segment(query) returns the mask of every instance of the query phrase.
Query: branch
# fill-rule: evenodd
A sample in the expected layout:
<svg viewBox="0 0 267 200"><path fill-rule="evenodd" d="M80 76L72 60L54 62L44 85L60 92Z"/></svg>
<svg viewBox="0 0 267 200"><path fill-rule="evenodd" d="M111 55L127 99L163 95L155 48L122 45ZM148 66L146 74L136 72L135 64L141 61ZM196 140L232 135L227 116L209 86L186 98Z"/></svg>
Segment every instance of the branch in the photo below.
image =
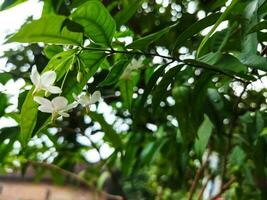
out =
<svg viewBox="0 0 267 200"><path fill-rule="evenodd" d="M223 193L229 189L232 184L236 181L236 179L234 176L233 178L228 181L228 182L223 185L221 191L210 200L215 200L220 197Z"/></svg>
<svg viewBox="0 0 267 200"><path fill-rule="evenodd" d="M204 192L209 182L212 177L212 175L209 175L206 182L205 183L202 188L198 196L198 200L201 200Z"/></svg>
<svg viewBox="0 0 267 200"><path fill-rule="evenodd" d="M27 161L26 163L36 167L40 167L48 169L56 170L57 171L63 175L67 176L85 185L86 185L89 190L94 191L101 194L102 195L109 199L114 200L123 200L123 198L121 196L115 195L110 194L103 191L98 192L98 191L83 178L79 176L74 173L61 168L53 164L46 163L33 161Z"/></svg>
<svg viewBox="0 0 267 200"><path fill-rule="evenodd" d="M228 154L230 153L232 145L232 139L236 123L238 119L239 114L238 113L238 105L241 101L244 94L248 86L248 83L245 83L244 87L242 91L238 97L238 98L235 103L233 107L233 116L230 123L229 127L229 131L227 135L227 144L224 155L223 164L222 175L222 179L224 179L226 173L228 158Z"/></svg>
<svg viewBox="0 0 267 200"><path fill-rule="evenodd" d="M189 191L189 196L188 200L192 200L194 193L197 187L197 185L201 177L203 172L208 164L208 160L210 153L210 152L209 150L207 157L207 158L202 165L197 171L192 184Z"/></svg>

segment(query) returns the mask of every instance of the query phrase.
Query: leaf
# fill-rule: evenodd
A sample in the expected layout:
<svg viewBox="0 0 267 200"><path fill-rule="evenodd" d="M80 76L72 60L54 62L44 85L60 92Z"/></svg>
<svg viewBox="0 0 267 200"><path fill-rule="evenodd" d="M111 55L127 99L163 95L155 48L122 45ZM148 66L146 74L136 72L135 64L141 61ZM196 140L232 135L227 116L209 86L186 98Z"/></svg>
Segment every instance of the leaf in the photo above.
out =
<svg viewBox="0 0 267 200"><path fill-rule="evenodd" d="M81 82L79 83L77 82L76 75L77 75L77 71L73 71L68 74L68 76L67 80L64 85L62 95L63 95L70 101L74 100L73 99L72 93L79 94L88 81L96 72L105 58L105 53L101 52L96 52L90 51L84 50L86 51L81 52L78 57L79 57L81 64L81 69L83 74L83 78Z"/></svg>
<svg viewBox="0 0 267 200"><path fill-rule="evenodd" d="M137 9L139 8L144 1L145 0L132 0L130 1L125 1L123 7L123 9L114 16L116 17L114 17L118 27L119 27L124 24L128 22L131 17L136 14Z"/></svg>
<svg viewBox="0 0 267 200"><path fill-rule="evenodd" d="M92 0L87 2L83 4L74 11L70 16L72 20L80 24L84 27L85 35L87 36L96 43L108 46L110 45L116 29L116 25L115 22L109 13L106 9L102 4L101 2Z"/></svg>
<svg viewBox="0 0 267 200"><path fill-rule="evenodd" d="M11 79L12 79L12 75L9 73L0 73L0 83L4 85Z"/></svg>
<svg viewBox="0 0 267 200"><path fill-rule="evenodd" d="M20 132L20 140L22 147L26 147L28 143L29 139L30 140L37 121L37 117L38 111L37 107L39 106L37 104L33 99L32 93L34 89L33 87L28 93L24 102L22 106L21 113Z"/></svg>
<svg viewBox="0 0 267 200"><path fill-rule="evenodd" d="M38 20L34 20L28 24L24 26L16 33L7 40L7 43L13 42L30 43L42 42L46 43L61 44L69 44L80 45L83 41L82 34L80 33L70 32L66 27L62 28L62 25L66 18L67 17L56 15L47 15Z"/></svg>
<svg viewBox="0 0 267 200"><path fill-rule="evenodd" d="M259 31L267 28L267 21L265 20L266 21L262 21L253 26L248 32L248 34L252 33L257 32Z"/></svg>
<svg viewBox="0 0 267 200"><path fill-rule="evenodd" d="M57 54L63 51L63 47L58 45L48 45L43 49L45 50L43 50L46 57L50 59Z"/></svg>
<svg viewBox="0 0 267 200"><path fill-rule="evenodd" d="M19 4L26 2L28 0L5 0L1 5L0 7L0 11L6 10L11 8Z"/></svg>
<svg viewBox="0 0 267 200"><path fill-rule="evenodd" d="M131 59L120 59L119 61L112 66L112 68L106 77L99 85L100 87L112 85L118 82L119 78L129 63L130 63Z"/></svg>
<svg viewBox="0 0 267 200"><path fill-rule="evenodd" d="M213 125L209 118L205 115L204 116L204 120L200 126L197 133L198 137L195 142L194 147L196 154L200 160L201 158L202 160L202 156L208 144L209 140L210 137L213 129Z"/></svg>
<svg viewBox="0 0 267 200"><path fill-rule="evenodd" d="M152 43L156 41L162 37L167 33L173 28L177 26L177 24L173 24L173 25L167 27L159 31L148 35L134 41L130 44L126 46L127 48L134 49L142 49L146 48Z"/></svg>
<svg viewBox="0 0 267 200"><path fill-rule="evenodd" d="M105 134L104 138L106 141L111 143L114 148L122 150L123 149L123 145L121 140L119 136L115 131L111 125L107 123L102 115L95 112L90 112L88 113L92 120L93 120L99 123L102 129Z"/></svg>
<svg viewBox="0 0 267 200"><path fill-rule="evenodd" d="M185 43L187 39L198 33L202 30L209 26L213 25L217 20L219 18L220 14L216 13L214 14L208 15L208 16L198 21L193 24L183 32L179 35L178 36L174 44L173 50L174 48L174 50L179 48L180 47Z"/></svg>
<svg viewBox="0 0 267 200"><path fill-rule="evenodd" d="M226 71L240 73L244 73L247 71L247 67L243 64L235 57L229 54L223 54L219 52L213 53L211 52L199 58L199 60L208 64L222 71Z"/></svg>
<svg viewBox="0 0 267 200"><path fill-rule="evenodd" d="M132 105L133 92L135 91L133 89L134 85L134 81L131 79L120 79L118 83L118 87L119 86L122 98L125 105L128 110L131 111Z"/></svg>
<svg viewBox="0 0 267 200"><path fill-rule="evenodd" d="M172 95L173 95L175 101L175 105L174 109L176 118L177 119L179 128L183 139L184 139L185 143L190 143L190 139L191 140L195 137L194 129L191 117L191 112L192 112L190 104L191 100L191 90L189 87L185 86L175 86L172 91Z"/></svg>
<svg viewBox="0 0 267 200"><path fill-rule="evenodd" d="M199 46L197 52L197 56L198 58L201 54L201 51L205 44L209 38L220 24L221 24L222 21L226 19L226 18L230 13L231 11L238 2L238 0L233 0L231 3L221 15L212 28L208 34L204 37Z"/></svg>
<svg viewBox="0 0 267 200"><path fill-rule="evenodd" d="M262 57L254 54L241 54L240 56L240 60L243 64L248 66L249 67L265 71L267 72L267 59L266 57Z"/></svg>
<svg viewBox="0 0 267 200"><path fill-rule="evenodd" d="M146 163L147 165L151 164L159 152L161 148L165 145L168 140L168 138L163 138L165 139L160 139L154 142L152 142L148 144L147 143L141 153L140 157L141 161L141 164L145 165Z"/></svg>
<svg viewBox="0 0 267 200"><path fill-rule="evenodd" d="M163 75L162 80L158 83L160 84L156 85L154 90L152 94L153 96L153 110L156 110L158 107L161 101L166 97L166 93L168 86L174 82L176 75L179 72L183 65L179 65L172 68Z"/></svg>

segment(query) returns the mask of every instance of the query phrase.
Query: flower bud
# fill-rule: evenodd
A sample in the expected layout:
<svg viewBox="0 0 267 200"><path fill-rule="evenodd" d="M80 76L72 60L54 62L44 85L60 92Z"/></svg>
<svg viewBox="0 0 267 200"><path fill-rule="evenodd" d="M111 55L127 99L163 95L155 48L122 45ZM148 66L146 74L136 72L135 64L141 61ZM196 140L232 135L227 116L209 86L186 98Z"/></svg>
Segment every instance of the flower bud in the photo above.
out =
<svg viewBox="0 0 267 200"><path fill-rule="evenodd" d="M83 76L82 72L79 71L76 78L78 80L76 81L80 83L82 81L83 77Z"/></svg>

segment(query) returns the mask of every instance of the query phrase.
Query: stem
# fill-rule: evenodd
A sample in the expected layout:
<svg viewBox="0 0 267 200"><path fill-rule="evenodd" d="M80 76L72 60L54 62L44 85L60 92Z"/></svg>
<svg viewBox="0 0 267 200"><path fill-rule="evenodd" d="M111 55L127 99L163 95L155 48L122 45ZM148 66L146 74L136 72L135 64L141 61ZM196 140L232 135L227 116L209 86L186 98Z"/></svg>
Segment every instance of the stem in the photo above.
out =
<svg viewBox="0 0 267 200"><path fill-rule="evenodd" d="M189 191L189 196L188 200L192 200L194 193L197 187L197 185L205 169L208 164L209 161L208 160L210 153L210 149L209 151L206 159L202 165L197 171L192 184Z"/></svg>
<svg viewBox="0 0 267 200"><path fill-rule="evenodd" d="M230 124L229 131L227 135L227 144L224 155L223 164L222 174L222 178L223 180L226 174L227 169L228 155L230 153L232 145L232 139L236 123L238 119L239 114L238 113L238 105L241 101L244 94L248 86L248 83L246 83L242 91L238 97L238 98L235 103L233 107L233 116Z"/></svg>
<svg viewBox="0 0 267 200"><path fill-rule="evenodd" d="M204 192L209 182L212 177L212 175L209 175L206 182L205 183L202 188L198 196L198 200L201 200Z"/></svg>
<svg viewBox="0 0 267 200"><path fill-rule="evenodd" d="M233 178L228 181L228 182L223 185L221 191L210 200L215 200L221 196L225 191L229 189L232 184L236 181L236 179L234 176Z"/></svg>
<svg viewBox="0 0 267 200"><path fill-rule="evenodd" d="M87 186L88 189L92 191L96 191L104 196L108 199L115 200L123 200L123 198L121 196L115 195L110 194L103 191L99 192L83 178L79 176L74 173L61 168L55 165L47 163L32 161L28 160L27 163L35 167L40 167L55 170L62 174L63 175L67 176Z"/></svg>

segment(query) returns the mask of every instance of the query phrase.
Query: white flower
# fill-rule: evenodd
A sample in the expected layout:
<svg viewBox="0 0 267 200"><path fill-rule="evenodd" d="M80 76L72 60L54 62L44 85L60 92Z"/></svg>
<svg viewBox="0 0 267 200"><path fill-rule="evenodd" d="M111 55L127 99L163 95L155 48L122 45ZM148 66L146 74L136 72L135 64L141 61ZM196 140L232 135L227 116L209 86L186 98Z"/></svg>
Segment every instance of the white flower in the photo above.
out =
<svg viewBox="0 0 267 200"><path fill-rule="evenodd" d="M32 82L35 86L35 88L33 92L33 94L42 90L44 90L53 94L61 93L62 92L60 88L56 86L53 86L54 83L56 79L56 73L53 71L48 71L44 73L41 76L38 72L36 66L33 66L31 73L30 78Z"/></svg>
<svg viewBox="0 0 267 200"><path fill-rule="evenodd" d="M120 77L120 79L130 79L131 77L131 72L135 70L137 70L143 67L143 62L144 58L142 57L141 56L138 60L134 58L131 61L127 66Z"/></svg>
<svg viewBox="0 0 267 200"><path fill-rule="evenodd" d="M73 95L74 99L80 104L84 107L87 107L95 103L100 100L101 96L101 95L100 91L95 91L92 95L82 94L78 96L77 97L74 93Z"/></svg>
<svg viewBox="0 0 267 200"><path fill-rule="evenodd" d="M69 117L69 114L65 111L67 111L77 106L77 103L69 104L68 106L68 101L65 97L59 96L52 99L52 101L42 97L36 96L35 98L34 96L34 101L41 105L38 108L41 112L50 113L52 114L52 120L53 120L59 115L63 116L64 117Z"/></svg>

